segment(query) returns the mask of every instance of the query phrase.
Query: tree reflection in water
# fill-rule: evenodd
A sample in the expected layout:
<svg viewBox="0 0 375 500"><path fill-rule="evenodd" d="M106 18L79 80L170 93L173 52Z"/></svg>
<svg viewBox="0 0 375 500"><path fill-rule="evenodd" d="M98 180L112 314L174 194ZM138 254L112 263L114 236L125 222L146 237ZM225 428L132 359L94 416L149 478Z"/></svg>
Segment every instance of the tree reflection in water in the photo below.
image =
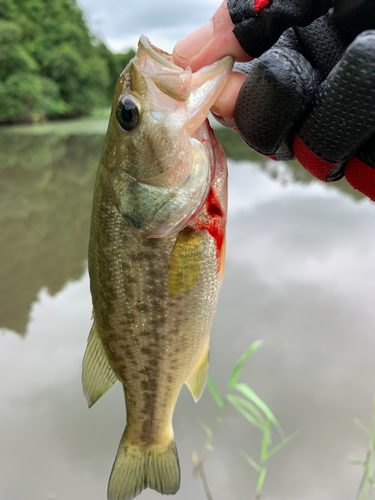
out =
<svg viewBox="0 0 375 500"><path fill-rule="evenodd" d="M31 305L42 287L46 287L51 295L58 292L67 281L78 279L82 274L87 252L92 195L97 165L104 139L102 135L86 136L20 135L0 134L0 294L1 298L0 311L0 327L13 330L21 335L25 334Z"/></svg>

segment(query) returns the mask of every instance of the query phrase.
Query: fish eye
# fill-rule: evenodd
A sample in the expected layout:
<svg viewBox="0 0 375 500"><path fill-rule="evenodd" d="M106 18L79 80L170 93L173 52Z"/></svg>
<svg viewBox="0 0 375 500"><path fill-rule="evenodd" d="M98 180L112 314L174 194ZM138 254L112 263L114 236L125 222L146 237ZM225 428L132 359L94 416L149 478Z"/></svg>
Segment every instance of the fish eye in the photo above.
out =
<svg viewBox="0 0 375 500"><path fill-rule="evenodd" d="M138 99L132 95L128 95L120 98L117 105L116 114L117 120L120 126L124 131L128 132L132 131L136 128L139 123L141 111L141 105Z"/></svg>

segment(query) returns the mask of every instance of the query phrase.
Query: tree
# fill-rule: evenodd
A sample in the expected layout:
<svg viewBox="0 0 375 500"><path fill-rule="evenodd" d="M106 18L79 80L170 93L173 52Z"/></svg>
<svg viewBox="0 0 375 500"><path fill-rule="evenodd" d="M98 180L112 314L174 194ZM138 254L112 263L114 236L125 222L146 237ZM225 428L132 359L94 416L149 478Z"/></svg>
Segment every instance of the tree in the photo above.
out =
<svg viewBox="0 0 375 500"><path fill-rule="evenodd" d="M48 117L77 116L88 113L95 107L106 105L110 102L114 83L123 68L119 70L119 61L128 55L115 55L102 43L97 42L86 25L81 11L74 0L0 0L0 122L35 121Z"/></svg>
<svg viewBox="0 0 375 500"><path fill-rule="evenodd" d="M98 46L98 54L106 60L109 72L110 83L108 86L108 98L110 102L112 102L117 80L119 76L132 58L135 56L135 52L132 48L126 53L120 53L116 54L112 53L104 43L100 43Z"/></svg>

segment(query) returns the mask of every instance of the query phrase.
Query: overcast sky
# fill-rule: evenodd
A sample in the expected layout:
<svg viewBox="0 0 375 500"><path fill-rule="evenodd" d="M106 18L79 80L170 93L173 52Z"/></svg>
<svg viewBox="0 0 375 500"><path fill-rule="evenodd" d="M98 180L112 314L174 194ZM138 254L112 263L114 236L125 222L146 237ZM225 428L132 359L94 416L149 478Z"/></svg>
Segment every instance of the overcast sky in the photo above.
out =
<svg viewBox="0 0 375 500"><path fill-rule="evenodd" d="M78 3L85 12L86 19L92 31L110 47L113 51L120 52L136 46L140 35L145 34L153 44L165 50L170 52L177 41L182 37L208 21L221 3L222 0L108 0L78 0Z"/></svg>

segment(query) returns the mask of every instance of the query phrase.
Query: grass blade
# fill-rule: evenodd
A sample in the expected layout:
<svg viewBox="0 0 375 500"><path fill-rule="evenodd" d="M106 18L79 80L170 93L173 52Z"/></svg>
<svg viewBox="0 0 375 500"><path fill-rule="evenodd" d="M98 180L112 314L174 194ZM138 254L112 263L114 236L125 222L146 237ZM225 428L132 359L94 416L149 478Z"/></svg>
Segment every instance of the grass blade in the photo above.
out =
<svg viewBox="0 0 375 500"><path fill-rule="evenodd" d="M230 395L226 398L228 399L229 397L235 399L239 405L240 405L251 413L257 420L262 427L263 429L264 423L264 419L261 413L257 408L256 406L246 399L234 395Z"/></svg>
<svg viewBox="0 0 375 500"><path fill-rule="evenodd" d="M242 450L240 450L240 453L248 462L258 473L258 475L261 471L262 470L260 466L248 455Z"/></svg>
<svg viewBox="0 0 375 500"><path fill-rule="evenodd" d="M369 465L365 462L362 460L361 460L354 456L351 456L351 457L353 464L362 466L366 471L369 471Z"/></svg>
<svg viewBox="0 0 375 500"><path fill-rule="evenodd" d="M297 431L295 432L286 438L280 443L269 451L268 452L265 460L267 460L270 458L287 444L298 434L299 434L299 431Z"/></svg>
<svg viewBox="0 0 375 500"><path fill-rule="evenodd" d="M364 425L359 419L355 418L354 421L355 425L356 425L363 431L372 438L374 438L374 432L373 432Z"/></svg>
<svg viewBox="0 0 375 500"><path fill-rule="evenodd" d="M239 401L241 405L247 409L258 419L260 423L264 424L264 419L262 415L258 410L255 405L254 405L249 401L246 399L241 398L238 396L233 396Z"/></svg>
<svg viewBox="0 0 375 500"><path fill-rule="evenodd" d="M265 467L264 466L261 470L261 472L258 478L258 480L256 488L256 495L259 496L261 492L265 478L267 472Z"/></svg>
<svg viewBox="0 0 375 500"><path fill-rule="evenodd" d="M263 434L262 444L261 455L260 461L262 464L267 460L268 448L270 441L270 427L271 423L269 419L266 417L264 425Z"/></svg>
<svg viewBox="0 0 375 500"><path fill-rule="evenodd" d="M204 422L200 422L200 424L203 430L204 430L208 437L212 437L213 432Z"/></svg>
<svg viewBox="0 0 375 500"><path fill-rule="evenodd" d="M231 373L228 386L231 390L235 385L245 364L251 355L263 345L267 342L263 340L256 340L248 347L234 367Z"/></svg>
<svg viewBox="0 0 375 500"><path fill-rule="evenodd" d="M253 425L258 428L258 429L263 430L263 424L261 423L246 410L239 404L235 397L236 396L228 395L226 399L227 399L232 406L245 418Z"/></svg>
<svg viewBox="0 0 375 500"><path fill-rule="evenodd" d="M285 439L285 435L279 423L270 409L264 401L245 383L235 384L235 388L245 396L257 406L265 415L278 431L281 438L283 440Z"/></svg>
<svg viewBox="0 0 375 500"><path fill-rule="evenodd" d="M211 377L208 374L207 381L207 385L210 391L212 396L219 407L219 408L223 408L224 406L224 401L221 395Z"/></svg>
<svg viewBox="0 0 375 500"><path fill-rule="evenodd" d="M256 340L248 347L234 367L231 373L228 385L228 389L233 389L239 377L244 366L251 355L257 350L264 345L270 343L277 342L281 343L282 341L278 339L270 339L266 340Z"/></svg>

